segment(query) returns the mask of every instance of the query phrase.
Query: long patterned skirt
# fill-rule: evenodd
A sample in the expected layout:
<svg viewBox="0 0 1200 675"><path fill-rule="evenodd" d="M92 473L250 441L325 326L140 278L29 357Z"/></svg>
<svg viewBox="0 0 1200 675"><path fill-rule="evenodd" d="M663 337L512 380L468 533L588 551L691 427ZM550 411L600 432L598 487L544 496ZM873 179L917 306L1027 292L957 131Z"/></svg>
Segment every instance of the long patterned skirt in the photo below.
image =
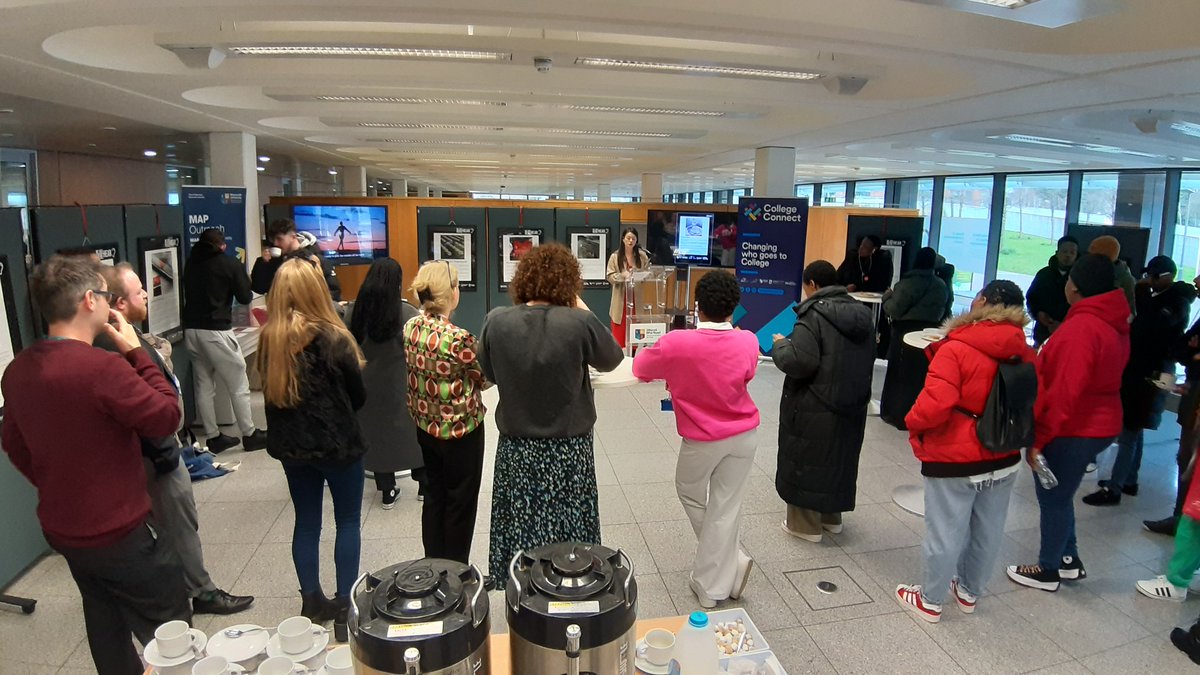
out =
<svg viewBox="0 0 1200 675"><path fill-rule="evenodd" d="M499 590L506 586L510 561L516 553L551 543L570 541L600 544L601 538L592 434L566 438L517 438L501 435L496 453L492 505L489 571Z"/></svg>

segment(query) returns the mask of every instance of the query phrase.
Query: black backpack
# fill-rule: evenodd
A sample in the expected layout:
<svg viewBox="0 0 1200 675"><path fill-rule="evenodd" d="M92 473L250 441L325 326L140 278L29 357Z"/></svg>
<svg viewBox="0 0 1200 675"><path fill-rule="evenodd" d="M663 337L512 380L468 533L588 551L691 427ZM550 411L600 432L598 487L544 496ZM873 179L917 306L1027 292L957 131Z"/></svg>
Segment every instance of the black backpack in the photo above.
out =
<svg viewBox="0 0 1200 675"><path fill-rule="evenodd" d="M1033 364L1024 362L1014 355L1010 360L998 362L997 372L983 410L979 415L961 408L956 409L976 420L976 433L983 447L998 454L1006 454L1032 447L1034 440L1034 406L1038 387L1036 371Z"/></svg>

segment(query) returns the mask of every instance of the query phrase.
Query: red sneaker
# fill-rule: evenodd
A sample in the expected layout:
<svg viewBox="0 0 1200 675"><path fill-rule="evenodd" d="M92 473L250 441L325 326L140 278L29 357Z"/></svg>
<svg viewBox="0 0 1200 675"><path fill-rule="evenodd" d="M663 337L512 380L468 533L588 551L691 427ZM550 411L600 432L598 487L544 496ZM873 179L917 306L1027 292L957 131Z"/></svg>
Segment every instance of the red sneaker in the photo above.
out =
<svg viewBox="0 0 1200 675"><path fill-rule="evenodd" d="M921 585L906 585L902 584L896 587L895 595L901 606L911 611L925 621L931 623L939 623L941 615L941 606L925 602L921 596Z"/></svg>
<svg viewBox="0 0 1200 675"><path fill-rule="evenodd" d="M957 578L953 578L951 584L951 590L961 611L968 614L975 612L976 603L978 598L962 589Z"/></svg>

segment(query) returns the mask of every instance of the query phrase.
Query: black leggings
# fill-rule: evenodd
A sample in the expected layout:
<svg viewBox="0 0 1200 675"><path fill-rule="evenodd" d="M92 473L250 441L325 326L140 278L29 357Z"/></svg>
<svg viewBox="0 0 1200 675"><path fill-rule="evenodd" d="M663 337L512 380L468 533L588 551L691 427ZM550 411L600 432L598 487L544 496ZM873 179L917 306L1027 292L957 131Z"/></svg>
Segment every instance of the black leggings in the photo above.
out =
<svg viewBox="0 0 1200 675"><path fill-rule="evenodd" d="M381 492L387 492L397 487L396 477L394 472L374 472L374 479L377 490ZM411 469L411 479L419 484L418 494L425 495L425 471L423 467Z"/></svg>

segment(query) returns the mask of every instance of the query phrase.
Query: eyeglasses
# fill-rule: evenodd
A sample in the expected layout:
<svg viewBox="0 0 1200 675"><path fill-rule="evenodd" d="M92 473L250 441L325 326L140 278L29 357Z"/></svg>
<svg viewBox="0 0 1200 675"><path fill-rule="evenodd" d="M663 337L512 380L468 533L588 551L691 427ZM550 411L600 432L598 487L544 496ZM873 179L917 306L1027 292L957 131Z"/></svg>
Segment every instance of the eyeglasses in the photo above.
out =
<svg viewBox="0 0 1200 675"><path fill-rule="evenodd" d="M92 295L102 298L111 305L116 296L113 292L93 289L91 289Z"/></svg>

